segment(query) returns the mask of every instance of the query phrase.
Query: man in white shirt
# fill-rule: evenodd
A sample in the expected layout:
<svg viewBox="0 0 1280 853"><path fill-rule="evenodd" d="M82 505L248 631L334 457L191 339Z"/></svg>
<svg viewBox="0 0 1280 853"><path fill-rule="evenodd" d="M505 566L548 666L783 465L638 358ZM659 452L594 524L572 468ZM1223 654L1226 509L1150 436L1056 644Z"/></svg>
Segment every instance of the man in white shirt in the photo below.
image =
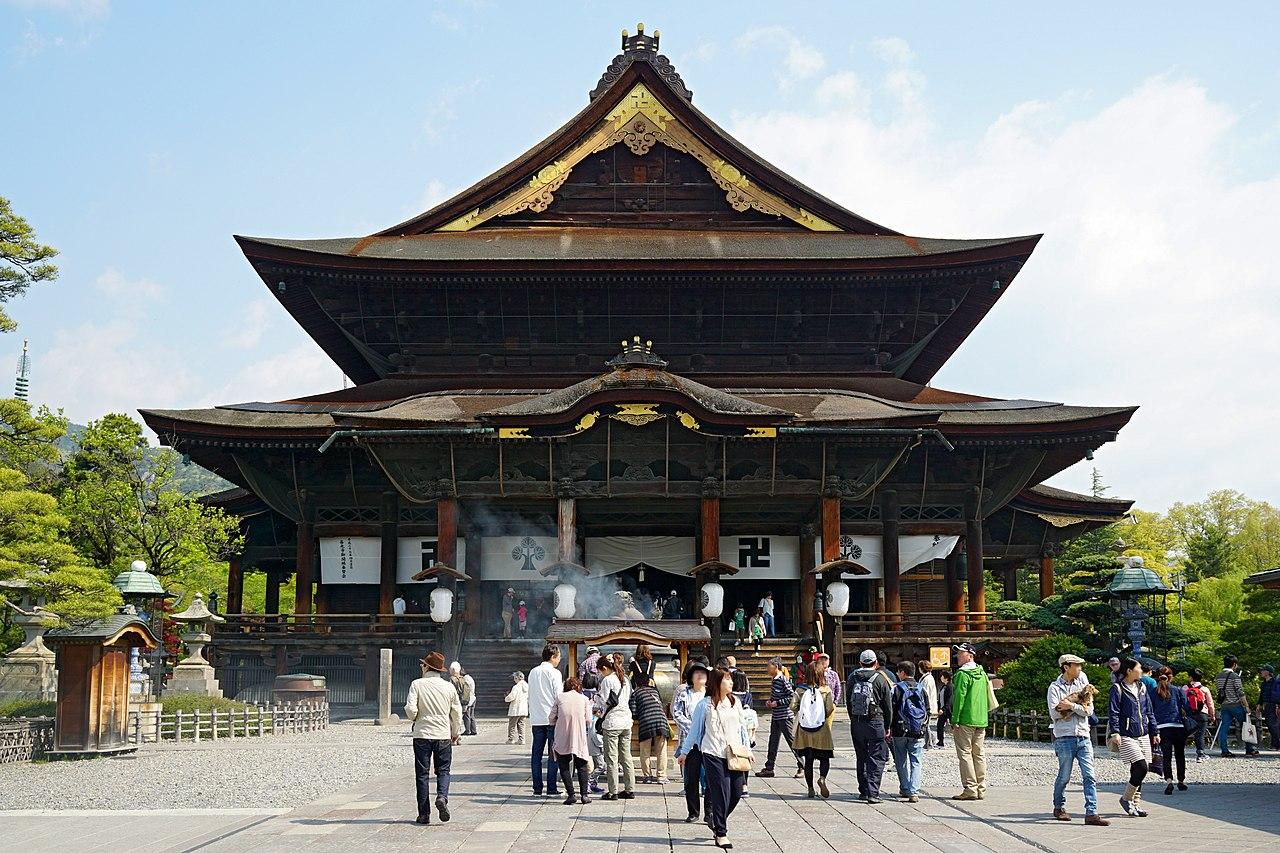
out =
<svg viewBox="0 0 1280 853"><path fill-rule="evenodd" d="M543 793L543 757L544 747L547 754L546 775L546 792L548 796L558 796L557 767L554 755L554 726L548 722L553 705L563 689L563 675L559 669L561 657L558 646L547 644L542 651L542 662L528 674L529 698L529 720L532 731L531 769L534 795L540 797Z"/></svg>
<svg viewBox="0 0 1280 853"><path fill-rule="evenodd" d="M918 671L921 675L919 682L924 690L929 713L929 720L926 721L924 741L924 748L929 749L936 745L932 723L938 719L940 711L938 686L932 672L932 665L930 661L922 660L917 665Z"/></svg>
<svg viewBox="0 0 1280 853"><path fill-rule="evenodd" d="M763 610L766 631L768 636L775 636L776 634L774 601L772 592L768 591L760 601L758 607Z"/></svg>
<svg viewBox="0 0 1280 853"><path fill-rule="evenodd" d="M435 802L441 821L449 821L448 798L453 744L459 743L462 730L461 704L456 689L444 676L445 663L443 655L432 651L420 662L423 676L411 683L405 705L406 717L412 724L418 816L416 822L423 825L430 824L430 767L433 761L437 778L437 796Z"/></svg>
<svg viewBox="0 0 1280 853"><path fill-rule="evenodd" d="M406 601L402 596L398 595L393 599L392 606L393 614L397 616L404 615L406 611Z"/></svg>

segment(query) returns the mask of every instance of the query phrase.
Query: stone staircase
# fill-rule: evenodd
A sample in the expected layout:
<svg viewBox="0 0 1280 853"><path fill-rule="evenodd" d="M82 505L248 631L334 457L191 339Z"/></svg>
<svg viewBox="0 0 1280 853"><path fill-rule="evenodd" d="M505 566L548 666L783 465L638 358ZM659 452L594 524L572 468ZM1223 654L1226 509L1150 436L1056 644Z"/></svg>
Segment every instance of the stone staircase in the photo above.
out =
<svg viewBox="0 0 1280 853"><path fill-rule="evenodd" d="M758 657L753 657L753 645L745 642L735 650L724 648L724 654L733 653L737 660L738 668L746 674L749 679L754 699L759 703L767 697L769 680L767 672L767 662L774 656L781 657L786 665L793 665L797 654L801 653L807 648L798 637L779 637L767 638L761 645L761 649Z"/></svg>
<svg viewBox="0 0 1280 853"><path fill-rule="evenodd" d="M540 663L544 640L467 639L462 645L461 655L457 658L475 680L477 698L476 711L479 716L506 716L507 704L504 699L512 684L511 673L518 670L526 674Z"/></svg>

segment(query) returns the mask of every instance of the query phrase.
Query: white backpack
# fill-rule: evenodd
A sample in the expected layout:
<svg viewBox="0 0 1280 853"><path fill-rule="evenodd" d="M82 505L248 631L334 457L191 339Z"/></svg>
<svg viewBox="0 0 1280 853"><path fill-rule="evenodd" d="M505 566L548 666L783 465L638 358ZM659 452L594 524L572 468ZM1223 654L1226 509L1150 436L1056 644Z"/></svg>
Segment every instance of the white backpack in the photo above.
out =
<svg viewBox="0 0 1280 853"><path fill-rule="evenodd" d="M825 725L826 717L825 705L820 690L816 688L806 688L803 692L800 704L798 718L798 725L807 731L817 731Z"/></svg>

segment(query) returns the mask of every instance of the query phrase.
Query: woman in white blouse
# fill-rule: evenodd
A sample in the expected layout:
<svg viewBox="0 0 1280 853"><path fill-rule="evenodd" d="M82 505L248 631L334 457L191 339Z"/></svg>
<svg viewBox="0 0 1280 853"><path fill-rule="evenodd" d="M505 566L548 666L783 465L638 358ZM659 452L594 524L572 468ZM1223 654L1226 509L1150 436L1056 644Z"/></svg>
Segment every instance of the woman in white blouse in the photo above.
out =
<svg viewBox="0 0 1280 853"><path fill-rule="evenodd" d="M697 707L679 759L682 766L690 749L696 744L702 756L702 768L707 779L706 810L709 824L715 837L715 845L722 849L733 849L727 835L727 820L741 798L747 772L729 770L729 756L733 746L750 751L742 713L742 706L733 692L732 674L725 668L715 668L707 681L707 696Z"/></svg>

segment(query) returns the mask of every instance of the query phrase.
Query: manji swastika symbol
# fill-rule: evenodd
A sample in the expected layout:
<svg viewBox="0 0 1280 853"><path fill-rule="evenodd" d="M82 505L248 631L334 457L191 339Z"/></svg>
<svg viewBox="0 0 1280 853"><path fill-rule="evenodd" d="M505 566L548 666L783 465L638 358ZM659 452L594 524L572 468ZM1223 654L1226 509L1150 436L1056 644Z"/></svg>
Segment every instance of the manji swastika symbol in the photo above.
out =
<svg viewBox="0 0 1280 853"><path fill-rule="evenodd" d="M739 542L739 557L738 564L739 568L770 568L770 537L740 537Z"/></svg>

